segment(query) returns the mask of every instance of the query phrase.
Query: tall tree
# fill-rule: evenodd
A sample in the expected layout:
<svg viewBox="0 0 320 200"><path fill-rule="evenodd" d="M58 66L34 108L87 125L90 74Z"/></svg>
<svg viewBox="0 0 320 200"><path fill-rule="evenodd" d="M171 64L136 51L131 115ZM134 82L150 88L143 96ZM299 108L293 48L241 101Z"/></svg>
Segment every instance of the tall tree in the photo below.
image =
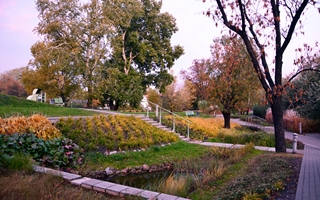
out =
<svg viewBox="0 0 320 200"><path fill-rule="evenodd" d="M44 37L39 49L40 42L33 46L34 58L29 66L40 75L41 71L55 74L63 72L71 73L75 80L80 80L77 85L87 91L88 106L90 107L92 99L104 97L112 109L117 109L121 103L129 102L136 105L137 98L123 95L130 95L130 90L120 95L116 93L116 88L126 89L133 88L141 97L147 86L153 85L162 90L174 79L168 72L175 60L183 54L183 49L179 46L172 47L170 41L172 34L178 30L175 23L175 19L168 13L160 13L162 3L155 0L130 0L126 1L114 0L91 0L85 4L78 0L37 0L36 3L40 21L34 31ZM119 78L126 81L119 81L117 87L107 84L113 73ZM50 81L48 76L45 81L40 80L37 82L55 83ZM41 72L44 76L41 79L47 76ZM106 83L103 89L102 84Z"/></svg>
<svg viewBox="0 0 320 200"><path fill-rule="evenodd" d="M172 36L178 29L176 25L175 20L170 14L160 12L162 5L162 1L148 0L129 0L124 2L120 0L103 1L104 12L105 16L112 22L112 26L116 33L112 40L111 45L113 52L112 58L105 63L106 67L113 67L117 69L126 76L136 75L140 75L140 82L135 81L135 90L142 87L142 91L137 94L145 93L147 87L154 86L163 93L165 87L173 81L173 78L169 71L173 65L175 60L179 58L183 53L183 48L179 46L171 46L170 40ZM109 102L111 108L116 108L117 106L111 104L116 104L115 96L112 96L113 92L104 93L105 100ZM110 87L109 91L113 89ZM126 97L129 99L132 97Z"/></svg>
<svg viewBox="0 0 320 200"><path fill-rule="evenodd" d="M156 104L161 105L161 100L159 92L156 89L150 88L147 91L147 97L148 101L149 101ZM148 106L151 106L152 109L155 110L155 105L151 104Z"/></svg>
<svg viewBox="0 0 320 200"><path fill-rule="evenodd" d="M250 58L246 51L245 47L241 40L236 37L232 38L224 36L220 39L215 39L214 43L211 47L212 61L211 74L212 78L211 81L213 86L212 89L212 98L213 102L216 102L224 117L224 128L230 128L230 114L233 112L244 103L248 104L250 100L250 93L256 91L258 83L258 79L254 74L253 68L251 67Z"/></svg>
<svg viewBox="0 0 320 200"><path fill-rule="evenodd" d="M113 0L111 1L104 1L104 8L109 10L106 14L114 23L114 27L117 33L117 35L112 42L113 54L113 58L120 70L126 74L128 74L130 70L134 70L138 72L142 79L142 85L145 91L148 86L152 85L163 91L166 86L172 83L173 79L172 75L169 72L175 62L183 53L183 49L180 45L175 46L171 46L171 37L178 29L174 17L168 13L161 13L162 1L150 0L130 0L125 2L118 0Z"/></svg>
<svg viewBox="0 0 320 200"><path fill-rule="evenodd" d="M102 7L99 0L93 0L83 4L77 0L61 0L57 1L49 0L37 0L36 3L40 21L38 25L35 29L35 32L43 36L46 50L43 52L47 60L50 64L45 66L40 63L38 67L40 68L44 67L51 68L53 64L58 68L49 70L54 71L62 71L75 72L75 78L82 77L81 86L87 89L88 95L87 97L89 108L94 97L94 87L95 83L101 80L99 69L110 54L109 49L111 40L109 38L113 30L108 21L103 15ZM53 50L57 52L53 58L49 57ZM37 63L37 57L33 60Z"/></svg>
<svg viewBox="0 0 320 200"><path fill-rule="evenodd" d="M21 72L25 69L21 68L13 70L0 74L0 93L16 96L21 97L27 97L27 92L24 86L20 80Z"/></svg>
<svg viewBox="0 0 320 200"><path fill-rule="evenodd" d="M217 23L220 22L229 29L231 34L236 34L240 36L244 42L251 59L253 67L266 93L267 98L272 110L275 132L276 152L286 152L285 139L283 123L282 99L283 91L282 77L283 57L284 53L297 29L302 27L301 17L309 5L315 5L317 1L311 0L289 0L285 1L273 0L254 1L250 0L246 1L240 0L214 0L215 4L206 13L207 16L211 16ZM272 78L272 71L267 61L267 56L266 47L270 47L275 49L274 66L274 77ZM284 16L280 15L280 9Z"/></svg>
<svg viewBox="0 0 320 200"><path fill-rule="evenodd" d="M63 101L66 105L79 88L79 83L80 83L76 69L74 65L74 57L70 56L68 51L62 48L56 49L54 44L50 42L38 42L31 47L31 52L34 58L34 59L30 61L26 70L22 74L22 80L29 94L36 88L39 88L46 92L48 98L61 97Z"/></svg>
<svg viewBox="0 0 320 200"><path fill-rule="evenodd" d="M192 65L188 70L182 70L180 73L184 79L190 81L193 85L195 89L196 93L197 102L203 100L208 101L210 96L210 89L212 88L210 84L211 64L210 60L206 59L202 59L200 60L194 60Z"/></svg>
<svg viewBox="0 0 320 200"><path fill-rule="evenodd" d="M176 80L173 83L167 86L165 91L162 95L162 106L172 112L175 111L179 111L186 110L191 108L191 103L194 101L195 97L193 94L192 88L190 82L186 81L182 87L179 87L179 86Z"/></svg>

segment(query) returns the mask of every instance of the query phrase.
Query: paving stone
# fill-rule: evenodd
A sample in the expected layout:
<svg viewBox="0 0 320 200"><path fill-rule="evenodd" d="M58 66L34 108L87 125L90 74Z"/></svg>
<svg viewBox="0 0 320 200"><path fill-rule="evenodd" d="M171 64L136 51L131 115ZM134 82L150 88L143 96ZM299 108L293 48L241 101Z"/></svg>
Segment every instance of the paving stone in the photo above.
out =
<svg viewBox="0 0 320 200"><path fill-rule="evenodd" d="M114 184L116 185L106 188L106 193L108 193L112 195L120 196L124 196L125 195L121 193L122 191L128 188L128 186L121 185L117 184Z"/></svg>
<svg viewBox="0 0 320 200"><path fill-rule="evenodd" d="M61 176L63 177L63 179L70 181L81 178L83 177L81 175L73 174L65 174Z"/></svg>
<svg viewBox="0 0 320 200"><path fill-rule="evenodd" d="M246 145L236 144L232 146L232 148L236 148L236 149L244 147Z"/></svg>
<svg viewBox="0 0 320 200"><path fill-rule="evenodd" d="M269 148L269 150L267 151L271 152L275 152L276 151L275 148Z"/></svg>
<svg viewBox="0 0 320 200"><path fill-rule="evenodd" d="M47 169L49 170L45 170L47 171L44 173L49 174L56 176L60 176L61 177L62 176L62 172L57 170L51 169Z"/></svg>
<svg viewBox="0 0 320 200"><path fill-rule="evenodd" d="M167 194L161 194L157 196L156 199L159 200L175 200L179 197L171 195Z"/></svg>
<svg viewBox="0 0 320 200"><path fill-rule="evenodd" d="M144 191L138 195L142 197L144 198L151 199L157 198L155 197L157 196L161 193L146 190Z"/></svg>
<svg viewBox="0 0 320 200"><path fill-rule="evenodd" d="M89 189L93 189L93 186L99 183L100 183L104 182L102 180L94 179L90 179L88 180L87 180L81 183L81 187L83 187Z"/></svg>
<svg viewBox="0 0 320 200"><path fill-rule="evenodd" d="M80 186L82 183L88 180L90 180L90 178L84 177L82 178L70 181L71 184L78 185Z"/></svg>
<svg viewBox="0 0 320 200"><path fill-rule="evenodd" d="M268 151L270 147L256 146L255 145L255 149L263 151Z"/></svg>
<svg viewBox="0 0 320 200"><path fill-rule="evenodd" d="M306 145L305 145L303 158L302 160L299 177L295 200L306 200L304 199L312 200L316 200L320 199L320 179L320 163L319 159L320 155L320 149L312 146Z"/></svg>
<svg viewBox="0 0 320 200"><path fill-rule="evenodd" d="M143 193L141 192L146 191L138 188L130 187L128 187L128 188L122 191L121 192L121 193L131 195L138 196L138 194Z"/></svg>
<svg viewBox="0 0 320 200"><path fill-rule="evenodd" d="M35 165L32 166L34 171L38 172L45 173L45 172L47 169L47 168Z"/></svg>
<svg viewBox="0 0 320 200"><path fill-rule="evenodd" d="M94 190L98 191L103 192L105 193L107 188L111 187L117 184L113 183L104 181L103 182L95 184L93 187L93 191Z"/></svg>

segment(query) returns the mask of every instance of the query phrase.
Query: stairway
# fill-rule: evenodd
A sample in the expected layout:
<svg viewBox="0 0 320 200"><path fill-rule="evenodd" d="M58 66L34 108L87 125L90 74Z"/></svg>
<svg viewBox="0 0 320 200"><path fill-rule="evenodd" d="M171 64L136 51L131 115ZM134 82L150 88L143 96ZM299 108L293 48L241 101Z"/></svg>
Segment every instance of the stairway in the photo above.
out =
<svg viewBox="0 0 320 200"><path fill-rule="evenodd" d="M172 129L165 126L154 120L143 115L137 115L135 116L146 122L155 127L169 132L173 132L177 135L178 135L181 140L186 141L190 141L190 138L188 138L184 136L179 133L174 132Z"/></svg>

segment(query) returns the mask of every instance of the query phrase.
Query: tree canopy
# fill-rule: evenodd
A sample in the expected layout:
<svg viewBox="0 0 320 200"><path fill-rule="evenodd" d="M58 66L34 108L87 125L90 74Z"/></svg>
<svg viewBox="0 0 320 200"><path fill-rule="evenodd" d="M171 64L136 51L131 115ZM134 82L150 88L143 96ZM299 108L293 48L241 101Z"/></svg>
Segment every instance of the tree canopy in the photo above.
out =
<svg viewBox="0 0 320 200"><path fill-rule="evenodd" d="M27 75L36 74L38 80L26 81L26 84L32 84L36 87L40 87L44 90L51 88L57 88L61 91L58 95L65 95L67 99L71 97L69 92L62 92L61 82L65 83L64 88L86 90L89 107L93 99L101 99L108 102L115 109L121 104L130 102L137 106L138 97L131 98L132 92L127 91L134 89L135 93L142 96L148 86L153 85L162 90L174 80L168 72L175 62L183 53L183 48L179 46L171 46L170 38L178 30L174 18L168 13L160 13L162 3L155 0L130 0L125 2L117 0L92 0L86 3L76 0L37 0L36 3L40 21L34 32L43 36L43 40L33 45L32 50L34 58L29 64L29 70ZM128 81L118 81L116 87L107 84L113 74L122 80ZM121 88L124 93L120 95L116 88ZM110 70L111 67L119 71Z"/></svg>
<svg viewBox="0 0 320 200"><path fill-rule="evenodd" d="M254 70L251 66L250 58L242 41L238 37L231 38L227 36L223 36L214 40L214 43L211 47L211 59L194 60L194 65L190 67L188 71L182 71L182 73L186 79L191 81L197 91L198 99L210 100L211 104L218 106L224 117L225 124L224 125L225 128L230 128L230 114L237 110L248 109L252 107L255 102L254 97L254 92L258 90L259 86L258 78L254 74Z"/></svg>
<svg viewBox="0 0 320 200"><path fill-rule="evenodd" d="M284 96L284 104L285 108L289 109L293 109L297 111L302 117L310 119L320 119L320 112L319 114L320 106L320 67L319 63L320 60L318 56L318 62L314 63L316 67L317 72L311 71L305 71L297 76L291 83L290 86L286 88L286 92ZM305 66L304 69L310 69L310 66Z"/></svg>

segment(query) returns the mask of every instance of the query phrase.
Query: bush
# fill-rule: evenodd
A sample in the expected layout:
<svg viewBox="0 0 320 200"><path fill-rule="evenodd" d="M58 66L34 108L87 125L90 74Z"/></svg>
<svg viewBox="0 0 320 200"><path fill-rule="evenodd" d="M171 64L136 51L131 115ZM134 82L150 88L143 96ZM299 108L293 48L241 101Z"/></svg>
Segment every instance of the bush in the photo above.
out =
<svg viewBox="0 0 320 200"><path fill-rule="evenodd" d="M235 134L237 135L230 134L226 134L222 132L220 132L217 136L218 140L225 143L236 144L243 144L252 143L256 146L262 146L273 147L275 146L275 142L274 135L266 134L268 133L258 132L253 133Z"/></svg>
<svg viewBox="0 0 320 200"><path fill-rule="evenodd" d="M67 139L56 138L52 140L46 140L37 137L33 134L22 134L20 135L16 134L11 135L0 135L0 154L4 157L8 157L20 154L25 156L29 156L41 165L49 167L70 167L74 168L81 164L82 164L83 154L82 150L80 149L78 145L74 144L71 140Z"/></svg>
<svg viewBox="0 0 320 200"><path fill-rule="evenodd" d="M22 170L31 172L32 170L32 159L30 156L26 156L20 153L16 153L11 156L5 155L7 154L0 153L0 169L4 169L12 171Z"/></svg>
<svg viewBox="0 0 320 200"><path fill-rule="evenodd" d="M133 116L107 115L109 116L101 115L95 115L94 117L90 118L74 120L70 118L68 119L60 119L56 125L60 130L64 136L73 140L86 150L99 150L102 154L106 151L121 150L127 150L145 148L155 145L166 143L175 142L179 140L178 136L169 132L161 130Z"/></svg>
<svg viewBox="0 0 320 200"><path fill-rule="evenodd" d="M60 131L53 126L49 120L45 117L38 114L36 114L29 117L21 116L6 118L4 119L0 118L0 134L14 134L16 133L21 134L30 133L34 133L37 137L45 139L51 139L60 137L61 135Z"/></svg>
<svg viewBox="0 0 320 200"><path fill-rule="evenodd" d="M204 140L209 138L213 138L217 136L219 132L223 127L223 123L224 123L223 119L215 118L205 118L193 117L188 119L189 120L193 122L190 125L190 131L189 129L190 138L198 140ZM175 120L175 130L182 135L186 136L187 134L187 128L188 124L189 123L184 120L177 118ZM172 116L167 116L163 118L162 123L163 124L168 127L172 127ZM231 121L231 127L232 129L240 125Z"/></svg>
<svg viewBox="0 0 320 200"><path fill-rule="evenodd" d="M263 106L257 105L253 107L253 115L256 116L257 116L261 118L265 119L266 115L266 112L268 107L267 106Z"/></svg>

